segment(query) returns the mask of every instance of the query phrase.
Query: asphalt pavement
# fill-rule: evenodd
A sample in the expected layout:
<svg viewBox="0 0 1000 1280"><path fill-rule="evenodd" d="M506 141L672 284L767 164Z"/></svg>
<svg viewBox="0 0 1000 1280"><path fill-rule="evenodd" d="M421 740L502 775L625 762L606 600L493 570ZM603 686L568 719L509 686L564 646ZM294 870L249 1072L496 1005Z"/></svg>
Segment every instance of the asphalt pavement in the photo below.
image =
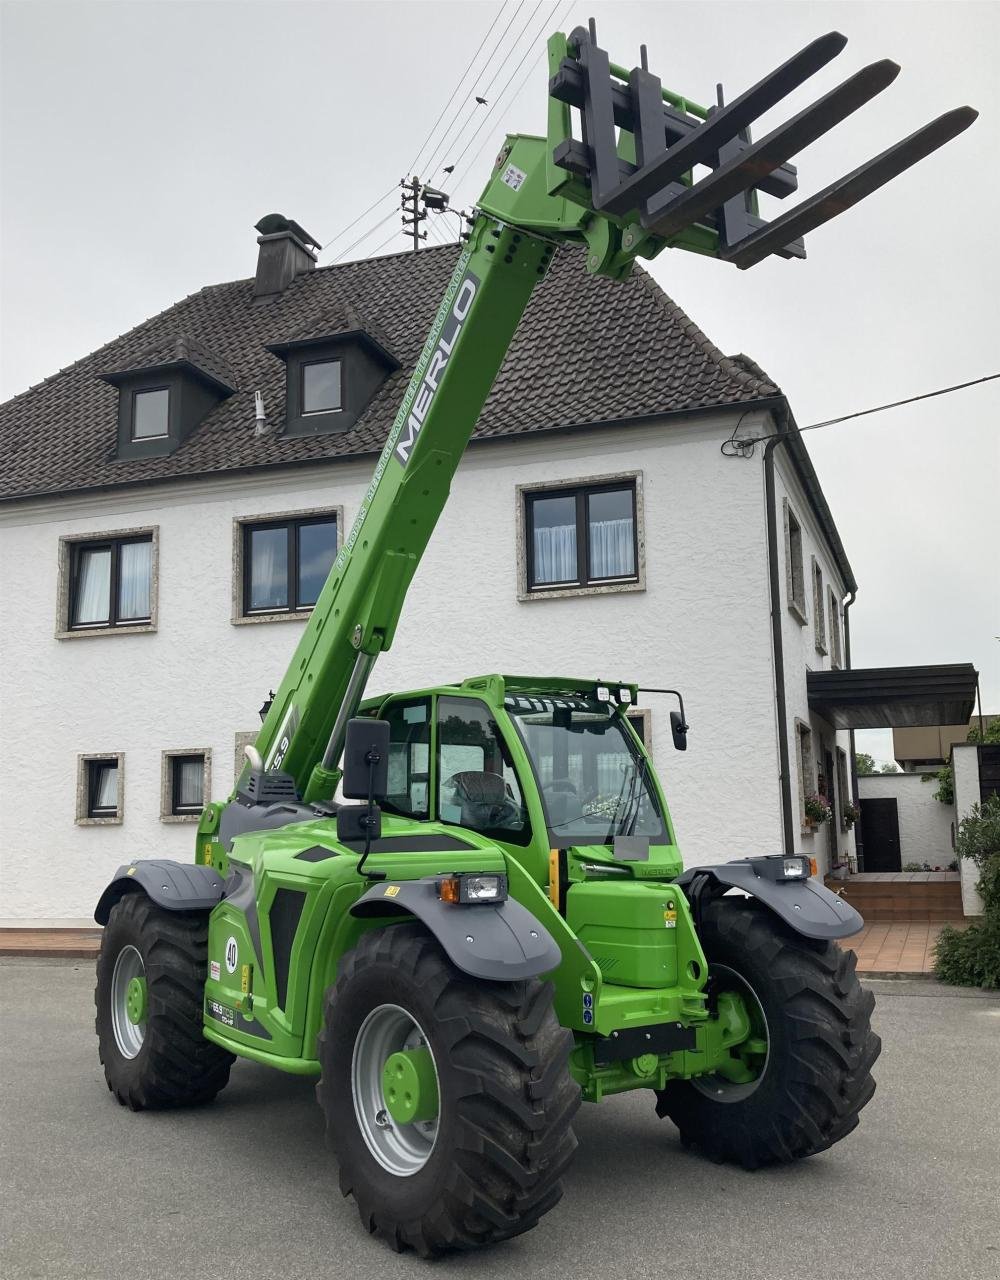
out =
<svg viewBox="0 0 1000 1280"><path fill-rule="evenodd" d="M362 1230L353 1202L341 1199L310 1082L238 1062L228 1088L210 1107L186 1112L132 1114L112 1101L98 1063L92 1004L93 967L82 961L10 959L0 964L0 1139L0 1274L7 1280L165 1280L197 1276L262 1280L427 1277L552 1278L675 1277L681 1280L848 1280L996 1280L1000 1275L1000 998L923 981L873 981L884 1051L876 1067L878 1089L856 1132L830 1151L790 1167L751 1173L710 1164L682 1149L672 1125L655 1119L650 1093L637 1093L582 1108L576 1125L580 1146L560 1204L534 1231L492 1250L429 1262L394 1252Z"/></svg>

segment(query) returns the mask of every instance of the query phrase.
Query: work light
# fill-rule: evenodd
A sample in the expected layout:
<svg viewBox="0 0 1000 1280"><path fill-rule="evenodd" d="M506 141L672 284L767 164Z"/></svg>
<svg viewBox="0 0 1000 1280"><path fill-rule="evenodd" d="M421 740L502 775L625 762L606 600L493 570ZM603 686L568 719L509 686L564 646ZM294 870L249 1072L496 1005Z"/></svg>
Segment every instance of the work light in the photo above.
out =
<svg viewBox="0 0 1000 1280"><path fill-rule="evenodd" d="M506 875L497 873L487 874L463 874L444 878L439 883L439 896L442 901L461 905L494 904L504 901L508 895Z"/></svg>

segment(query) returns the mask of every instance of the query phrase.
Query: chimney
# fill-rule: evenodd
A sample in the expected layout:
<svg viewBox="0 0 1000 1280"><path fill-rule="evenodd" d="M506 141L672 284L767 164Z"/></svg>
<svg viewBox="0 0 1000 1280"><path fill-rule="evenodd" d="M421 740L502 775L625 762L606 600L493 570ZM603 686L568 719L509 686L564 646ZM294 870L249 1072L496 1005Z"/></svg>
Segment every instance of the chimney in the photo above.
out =
<svg viewBox="0 0 1000 1280"><path fill-rule="evenodd" d="M316 255L312 250L322 248L298 223L277 213L265 215L257 224L259 252L253 296L258 297L281 294L298 274L312 270L316 263Z"/></svg>

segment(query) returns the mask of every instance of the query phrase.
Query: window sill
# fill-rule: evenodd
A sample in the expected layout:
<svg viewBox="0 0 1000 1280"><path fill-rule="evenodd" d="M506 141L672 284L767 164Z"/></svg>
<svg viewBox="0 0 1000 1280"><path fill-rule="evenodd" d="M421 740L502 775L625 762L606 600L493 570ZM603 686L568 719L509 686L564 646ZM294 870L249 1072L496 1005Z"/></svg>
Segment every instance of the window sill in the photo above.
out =
<svg viewBox="0 0 1000 1280"><path fill-rule="evenodd" d="M517 596L518 602L530 602L549 599L603 595L630 592L645 591L645 579L638 579L580 586L555 587L551 589L544 588L528 591L520 589Z"/></svg>
<svg viewBox="0 0 1000 1280"><path fill-rule="evenodd" d="M198 823L202 814L177 814L161 813L160 818L161 822L169 824L183 824Z"/></svg>
<svg viewBox="0 0 1000 1280"><path fill-rule="evenodd" d="M814 647L817 653L824 656L828 655L828 648L823 644L817 642Z"/></svg>
<svg viewBox="0 0 1000 1280"><path fill-rule="evenodd" d="M232 625L237 626L267 623L292 622L307 622L312 615L312 608L305 610L264 612L231 617Z"/></svg>
<svg viewBox="0 0 1000 1280"><path fill-rule="evenodd" d="M123 825L123 815L120 815L112 817L77 817L75 820L76 825L87 826Z"/></svg>
<svg viewBox="0 0 1000 1280"><path fill-rule="evenodd" d="M154 633L157 631L157 624L151 621L142 623L88 628L61 629L56 631L55 636L56 640L65 640Z"/></svg>
<svg viewBox="0 0 1000 1280"><path fill-rule="evenodd" d="M808 618L805 612L794 600L790 600L787 606L788 610L800 625L804 626L808 624Z"/></svg>

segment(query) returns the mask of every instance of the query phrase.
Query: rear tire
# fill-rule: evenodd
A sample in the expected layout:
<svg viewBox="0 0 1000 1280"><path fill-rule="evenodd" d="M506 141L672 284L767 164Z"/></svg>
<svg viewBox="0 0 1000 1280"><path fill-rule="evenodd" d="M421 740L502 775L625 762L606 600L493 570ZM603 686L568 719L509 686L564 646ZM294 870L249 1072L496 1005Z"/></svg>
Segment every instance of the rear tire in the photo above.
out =
<svg viewBox="0 0 1000 1280"><path fill-rule="evenodd" d="M100 1057L108 1086L120 1104L138 1110L201 1104L212 1099L227 1083L234 1056L203 1037L203 1002L207 965L208 917L205 913L173 912L160 909L142 892L129 892L112 909L103 934L97 963L96 1020ZM145 1018L133 1024L123 1004L127 978L144 982Z"/></svg>
<svg viewBox="0 0 1000 1280"><path fill-rule="evenodd" d="M706 905L700 937L711 970L724 985L755 997L766 1024L767 1055L761 1076L751 1085L731 1085L719 1076L672 1082L657 1094L657 1114L676 1123L684 1145L697 1147L715 1162L732 1162L749 1169L810 1156L829 1148L856 1128L860 1112L874 1094L875 1085L870 1072L882 1045L869 1026L875 998L857 981L855 955L831 942L814 941L799 935L759 903L724 897Z"/></svg>
<svg viewBox="0 0 1000 1280"><path fill-rule="evenodd" d="M339 1160L341 1192L355 1197L362 1223L370 1233L381 1232L397 1252L408 1245L424 1256L490 1244L529 1230L562 1196L560 1180L577 1144L570 1125L581 1098L566 1066L574 1038L554 1017L552 985L540 982L487 983L464 976L449 961L435 940L419 925L401 924L367 932L341 962L336 984L327 993L319 1052L322 1074L316 1093L325 1115L328 1139ZM377 1072L400 1014L415 1044L417 1037L431 1050L440 1101L434 1121L399 1126L399 1140L381 1144L365 1108L390 1105L359 1077L359 1067L371 1056L371 1043L381 1043ZM385 1110L377 1110L374 1120L383 1130L395 1124Z"/></svg>

